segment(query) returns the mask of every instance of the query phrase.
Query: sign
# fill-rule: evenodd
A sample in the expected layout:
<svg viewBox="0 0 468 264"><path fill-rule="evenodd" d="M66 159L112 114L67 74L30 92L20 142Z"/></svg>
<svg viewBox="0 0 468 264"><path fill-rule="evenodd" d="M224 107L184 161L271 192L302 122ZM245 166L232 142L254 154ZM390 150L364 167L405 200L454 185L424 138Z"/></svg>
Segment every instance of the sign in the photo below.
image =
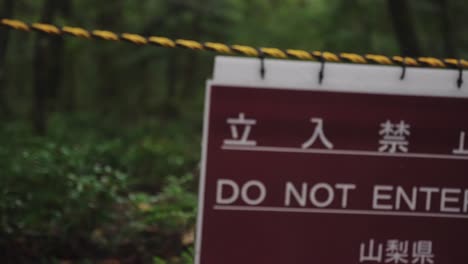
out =
<svg viewBox="0 0 468 264"><path fill-rule="evenodd" d="M326 64L323 84L318 83L319 63L266 60L266 79L259 77L259 60L221 57L216 62L214 78L207 86L203 149L203 157L196 252L198 264L285 264L401 263L406 264L467 264L468 258L468 85L458 89L456 85L457 72L453 70L408 69L405 81L399 79L401 69L397 67L337 64Z"/></svg>

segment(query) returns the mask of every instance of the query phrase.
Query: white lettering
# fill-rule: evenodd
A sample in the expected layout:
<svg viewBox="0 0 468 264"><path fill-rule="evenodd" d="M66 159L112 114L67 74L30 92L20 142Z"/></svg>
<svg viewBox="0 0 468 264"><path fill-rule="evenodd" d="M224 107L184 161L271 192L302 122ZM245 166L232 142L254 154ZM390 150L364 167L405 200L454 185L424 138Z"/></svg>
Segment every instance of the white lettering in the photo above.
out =
<svg viewBox="0 0 468 264"><path fill-rule="evenodd" d="M348 191L356 189L356 185L354 184L343 184L339 183L335 185L335 188L338 189L342 190L342 198L341 207L343 208L347 208L348 202Z"/></svg>
<svg viewBox="0 0 468 264"><path fill-rule="evenodd" d="M242 199L246 204L251 205L257 205L263 202L266 196L266 189L265 187L261 182L257 181L249 181L242 187L241 194ZM255 199L251 199L248 194L248 192L251 187L257 187L259 191L259 196Z"/></svg>
<svg viewBox="0 0 468 264"><path fill-rule="evenodd" d="M374 185L373 198L373 203L372 207L373 209L384 210L391 210L393 209L392 205L384 205L379 203L380 200L390 200L392 195L380 193L382 192L380 191L392 191L393 187L392 186L384 185L376 185L375 187Z"/></svg>
<svg viewBox="0 0 468 264"><path fill-rule="evenodd" d="M285 204L285 206L290 206L291 202L291 194L295 199L298 204L303 207L306 206L307 198L307 184L303 182L302 187L301 194L299 194L297 190L291 182L287 182L286 185Z"/></svg>
<svg viewBox="0 0 468 264"><path fill-rule="evenodd" d="M237 199L239 195L239 187L234 181L227 179L219 179L217 182L216 203L219 204L230 204L234 203ZM230 187L231 187L232 193L230 197L223 197L223 191L225 186Z"/></svg>
<svg viewBox="0 0 468 264"><path fill-rule="evenodd" d="M466 190L465 191L464 204L463 209L464 207L463 211L464 213L468 213L468 189Z"/></svg>
<svg viewBox="0 0 468 264"><path fill-rule="evenodd" d="M426 193L426 200L425 209L426 211L430 211L431 210L432 196L433 193L437 193L440 192L439 188L429 187L420 187L419 190L421 192Z"/></svg>
<svg viewBox="0 0 468 264"><path fill-rule="evenodd" d="M311 188L310 193L310 200L313 205L321 208L329 206L333 201L334 199L334 192L332 188L329 184L325 183L318 183ZM323 201L318 201L317 196L317 191L319 190L322 189L326 191L327 193L327 198Z"/></svg>
<svg viewBox="0 0 468 264"><path fill-rule="evenodd" d="M447 188L443 188L441 194L441 201L440 199L441 205L441 211L444 212L450 212L455 213L460 212L460 208L450 207L448 207L447 203L458 203L459 201L459 197L450 197L447 195L452 194L460 194L461 190L459 189Z"/></svg>
<svg viewBox="0 0 468 264"><path fill-rule="evenodd" d="M396 189L396 203L395 207L396 211L401 209L401 202L403 199L410 210L414 211L416 210L417 202L417 188L415 187L412 188L412 195L410 200L410 198L405 191L400 185Z"/></svg>

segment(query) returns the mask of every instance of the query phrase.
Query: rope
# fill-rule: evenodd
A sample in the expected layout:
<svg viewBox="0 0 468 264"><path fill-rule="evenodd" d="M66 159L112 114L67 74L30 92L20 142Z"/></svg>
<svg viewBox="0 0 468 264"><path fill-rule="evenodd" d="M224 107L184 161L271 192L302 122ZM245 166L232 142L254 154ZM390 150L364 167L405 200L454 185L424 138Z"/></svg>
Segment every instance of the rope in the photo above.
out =
<svg viewBox="0 0 468 264"><path fill-rule="evenodd" d="M0 26L8 28L27 32L34 31L49 35L60 36L65 35L85 39L96 39L108 41L125 41L139 46L148 45L154 45L166 48L174 48L179 47L196 51L210 51L222 54L227 54L231 55L235 54L253 57L265 56L280 59L316 60L330 62L344 62L362 64L397 65L420 67L468 69L468 60L450 58L442 59L430 57L420 57L416 58L396 56L390 57L382 55L370 54L361 55L353 53L343 53L337 54L329 52L314 51L310 52L305 50L289 49L284 50L276 48L266 47L262 47L258 48L244 45L229 45L221 43L209 42L202 43L194 40L180 39L173 40L169 38L158 36L152 36L146 37L141 35L129 33L124 33L120 34L105 30L94 30L90 31L79 27L59 27L54 25L42 23L33 23L29 24L19 20L7 19L0 19Z"/></svg>

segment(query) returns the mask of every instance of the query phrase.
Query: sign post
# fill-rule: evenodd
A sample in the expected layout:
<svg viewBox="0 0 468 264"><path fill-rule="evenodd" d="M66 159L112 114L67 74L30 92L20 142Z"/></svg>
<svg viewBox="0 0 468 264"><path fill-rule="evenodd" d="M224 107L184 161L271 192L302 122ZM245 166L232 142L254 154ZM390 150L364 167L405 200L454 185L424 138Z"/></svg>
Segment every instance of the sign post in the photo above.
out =
<svg viewBox="0 0 468 264"><path fill-rule="evenodd" d="M198 264L282 264L286 263L303 264L317 263L326 264L361 263L466 264L468 257L468 87L456 88L457 72L451 70L409 69L405 80L399 79L401 69L396 67L337 64L326 64L322 85L318 81L319 63L265 60L266 78L262 79L259 73L260 62L255 59L220 57L216 61L214 77L207 85L197 241L196 260Z"/></svg>

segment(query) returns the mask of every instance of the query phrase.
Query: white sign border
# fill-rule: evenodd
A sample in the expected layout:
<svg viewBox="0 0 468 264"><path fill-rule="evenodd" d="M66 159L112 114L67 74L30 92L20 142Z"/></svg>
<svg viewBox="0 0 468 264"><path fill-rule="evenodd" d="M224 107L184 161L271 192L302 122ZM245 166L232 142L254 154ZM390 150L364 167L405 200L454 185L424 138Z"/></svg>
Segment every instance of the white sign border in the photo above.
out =
<svg viewBox="0 0 468 264"><path fill-rule="evenodd" d="M209 133L209 120L211 105L211 93L212 81L208 80L206 84L205 94L204 115L203 124L202 147L202 151L200 171L200 175L198 193L198 201L196 230L195 251L195 264L200 264L201 250L202 242L203 222L204 202L205 194L206 172L208 143Z"/></svg>
<svg viewBox="0 0 468 264"><path fill-rule="evenodd" d="M215 60L214 74L212 84L216 85L301 90L379 94L407 95L439 97L468 98L468 76L461 87L457 87L457 82L459 75L459 69L417 68L407 67L405 79L401 80L402 67L362 64L332 63L326 62L324 68L324 78L322 84L319 84L318 77L321 66L320 62L282 60L274 59L265 59L264 63L266 72L264 80L260 74L260 59L218 56Z"/></svg>

